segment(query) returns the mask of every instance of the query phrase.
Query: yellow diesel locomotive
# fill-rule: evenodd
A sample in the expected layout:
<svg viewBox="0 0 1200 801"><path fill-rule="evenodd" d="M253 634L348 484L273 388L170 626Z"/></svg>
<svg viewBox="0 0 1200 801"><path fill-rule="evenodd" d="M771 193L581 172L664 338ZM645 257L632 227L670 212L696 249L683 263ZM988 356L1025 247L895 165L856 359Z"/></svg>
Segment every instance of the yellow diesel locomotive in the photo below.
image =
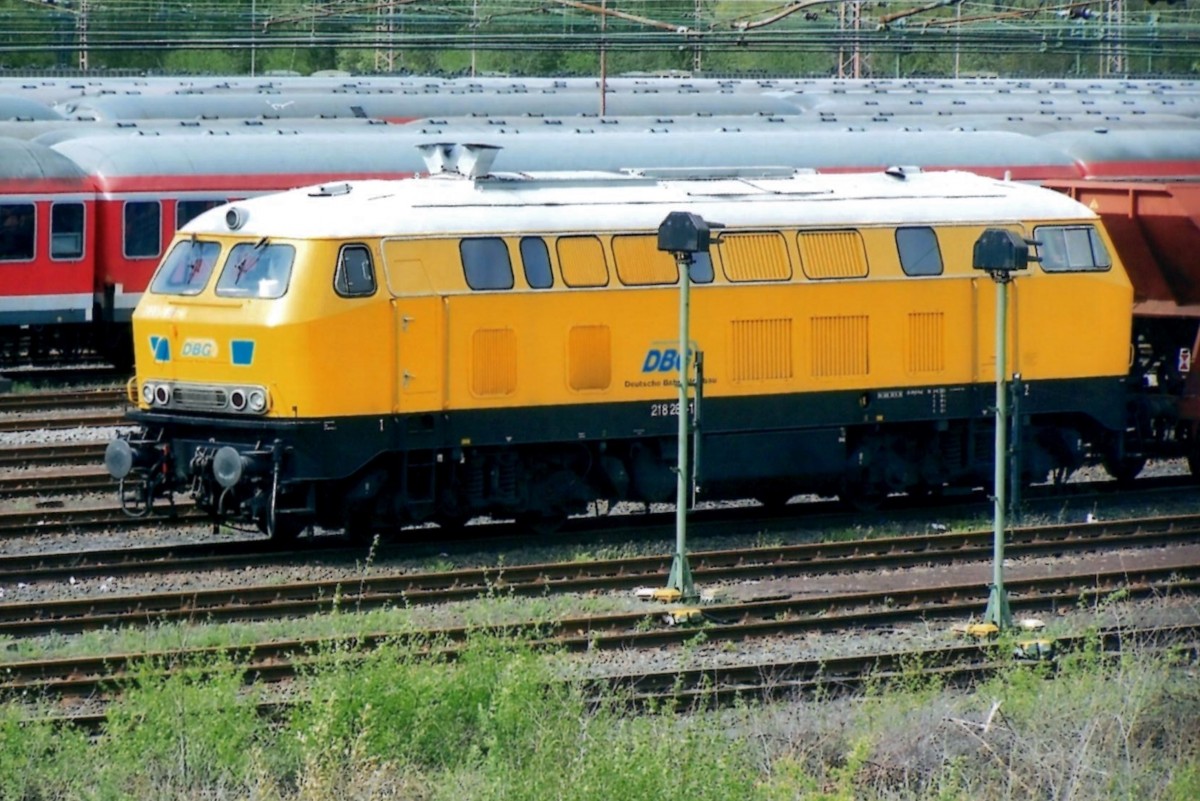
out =
<svg viewBox="0 0 1200 801"><path fill-rule="evenodd" d="M700 498L754 497L774 504L806 491L860 499L986 484L992 473L995 285L972 265L972 247L985 229L1000 227L1037 243L1038 262L1011 284L1008 352L1019 381L1017 446L1023 481L1071 470L1093 456L1120 454L1131 325L1131 287L1095 214L1059 192L962 173L905 171L835 176L748 170L700 177L669 172L504 174L487 169L494 152L437 148L429 175L406 180L328 184L242 201L204 213L180 230L134 315L136 434L111 442L105 458L128 512L150 513L158 500L186 492L219 523L254 526L283 539L314 525L357 533L428 521L454 526L480 514L551 524L597 500L669 501L674 498L678 403L679 266L657 247L656 230L670 212L687 210L724 226L691 267L691 339L704 355Z"/></svg>

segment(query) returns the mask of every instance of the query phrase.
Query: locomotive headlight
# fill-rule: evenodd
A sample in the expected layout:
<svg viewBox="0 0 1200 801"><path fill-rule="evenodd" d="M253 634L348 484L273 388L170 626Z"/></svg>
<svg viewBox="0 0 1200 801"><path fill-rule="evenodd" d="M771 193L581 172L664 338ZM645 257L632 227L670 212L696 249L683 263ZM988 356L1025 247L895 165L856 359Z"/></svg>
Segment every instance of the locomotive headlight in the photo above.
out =
<svg viewBox="0 0 1200 801"><path fill-rule="evenodd" d="M247 403L246 390L238 388L231 391L229 395L229 402L231 407L236 411L242 411L246 406Z"/></svg>
<svg viewBox="0 0 1200 801"><path fill-rule="evenodd" d="M255 389L250 392L248 401L250 410L256 413L260 413L266 410L267 400L265 391L261 389Z"/></svg>
<svg viewBox="0 0 1200 801"><path fill-rule="evenodd" d="M159 384L154 387L153 393L154 403L160 406L164 406L168 405L171 399L171 389L169 385L165 384Z"/></svg>
<svg viewBox="0 0 1200 801"><path fill-rule="evenodd" d="M143 401L147 404L152 404L154 399L154 384L150 382L142 384L141 391L141 396Z"/></svg>
<svg viewBox="0 0 1200 801"><path fill-rule="evenodd" d="M244 226L248 219L248 214L245 209L238 207L232 207L226 211L225 218L226 225L231 231L235 231Z"/></svg>

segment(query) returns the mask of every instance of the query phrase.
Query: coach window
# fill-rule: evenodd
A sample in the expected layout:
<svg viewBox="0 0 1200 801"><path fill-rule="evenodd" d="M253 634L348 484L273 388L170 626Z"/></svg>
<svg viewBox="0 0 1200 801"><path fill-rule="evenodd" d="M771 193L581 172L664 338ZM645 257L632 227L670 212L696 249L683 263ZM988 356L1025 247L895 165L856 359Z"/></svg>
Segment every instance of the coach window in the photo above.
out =
<svg viewBox="0 0 1200 801"><path fill-rule="evenodd" d="M501 238L489 237L461 240L460 251L467 285L474 290L496 290L511 289L513 285L513 272L506 244Z"/></svg>
<svg viewBox="0 0 1200 801"><path fill-rule="evenodd" d="M523 237L520 243L520 250L525 277L528 284L531 288L538 289L549 288L553 286L553 277L547 245L541 237Z"/></svg>
<svg viewBox="0 0 1200 801"><path fill-rule="evenodd" d="M377 291L372 261L369 249L361 245L344 245L339 255L335 278L335 292L344 297L357 297L373 295Z"/></svg>
<svg viewBox="0 0 1200 801"><path fill-rule="evenodd" d="M225 203L225 199L206 199L204 200L181 200L176 203L175 225L176 231L202 213Z"/></svg>
<svg viewBox="0 0 1200 801"><path fill-rule="evenodd" d="M203 290L209 278L220 252L220 244L215 242L205 242L194 239L180 242L173 247L153 278L150 288L151 293L169 295L197 295Z"/></svg>
<svg viewBox="0 0 1200 801"><path fill-rule="evenodd" d="M148 258L157 257L161 251L161 207L159 201L129 201L124 204L124 254L126 258Z"/></svg>
<svg viewBox="0 0 1200 801"><path fill-rule="evenodd" d="M927 227L902 227L895 230L895 239L902 269L907 276L929 276L942 274L943 266L938 242L934 229Z"/></svg>
<svg viewBox="0 0 1200 801"><path fill-rule="evenodd" d="M72 260L82 258L84 251L84 208L83 203L54 203L51 208L51 221L50 246L52 259Z"/></svg>
<svg viewBox="0 0 1200 801"><path fill-rule="evenodd" d="M25 261L32 260L34 256L35 226L35 211L33 203L21 203L17 204L0 204L0 261Z"/></svg>
<svg viewBox="0 0 1200 801"><path fill-rule="evenodd" d="M1111 258L1096 229L1089 225L1075 226L1042 226L1034 228L1034 238L1037 243L1037 253L1042 269L1047 272L1105 271L1111 267Z"/></svg>

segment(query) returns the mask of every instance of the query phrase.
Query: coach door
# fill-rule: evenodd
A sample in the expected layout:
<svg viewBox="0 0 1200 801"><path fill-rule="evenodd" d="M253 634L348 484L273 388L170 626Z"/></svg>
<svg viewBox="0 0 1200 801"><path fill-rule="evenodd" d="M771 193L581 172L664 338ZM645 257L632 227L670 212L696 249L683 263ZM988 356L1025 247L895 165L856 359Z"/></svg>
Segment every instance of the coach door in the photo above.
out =
<svg viewBox="0 0 1200 801"><path fill-rule="evenodd" d="M392 299L394 342L395 409L399 413L439 411L444 407L446 354L444 298L434 292L423 262L406 254L403 241L386 241L383 247L388 286Z"/></svg>

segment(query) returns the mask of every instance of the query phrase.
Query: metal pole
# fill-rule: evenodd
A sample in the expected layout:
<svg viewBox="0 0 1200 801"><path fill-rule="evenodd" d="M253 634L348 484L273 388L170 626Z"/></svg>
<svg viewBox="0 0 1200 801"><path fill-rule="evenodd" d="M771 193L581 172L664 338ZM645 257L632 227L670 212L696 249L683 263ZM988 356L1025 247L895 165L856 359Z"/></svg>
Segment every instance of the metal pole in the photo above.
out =
<svg viewBox="0 0 1200 801"><path fill-rule="evenodd" d="M677 257L680 275L679 354L679 387L676 528L676 548L668 581L668 588L678 590L683 598L694 598L696 594L686 554L686 539L687 513L689 502L689 483L691 479L688 448L689 414L688 404L690 363L689 350L689 321L690 267L694 257L689 253L679 253Z"/></svg>
<svg viewBox="0 0 1200 801"><path fill-rule="evenodd" d="M252 0L251 7L251 24L252 28L251 33L250 56L250 76L254 77L256 73L256 32L255 28L256 24L256 0Z"/></svg>
<svg viewBox="0 0 1200 801"><path fill-rule="evenodd" d="M1007 354L1007 290L1010 277L1002 273L993 273L997 290L995 335L996 339L995 395L996 405L994 471L994 534L993 579L985 617L986 621L995 624L999 629L1011 628L1012 621L1003 580L1005 517L1007 502L1007 448L1008 398L1006 384Z"/></svg>

